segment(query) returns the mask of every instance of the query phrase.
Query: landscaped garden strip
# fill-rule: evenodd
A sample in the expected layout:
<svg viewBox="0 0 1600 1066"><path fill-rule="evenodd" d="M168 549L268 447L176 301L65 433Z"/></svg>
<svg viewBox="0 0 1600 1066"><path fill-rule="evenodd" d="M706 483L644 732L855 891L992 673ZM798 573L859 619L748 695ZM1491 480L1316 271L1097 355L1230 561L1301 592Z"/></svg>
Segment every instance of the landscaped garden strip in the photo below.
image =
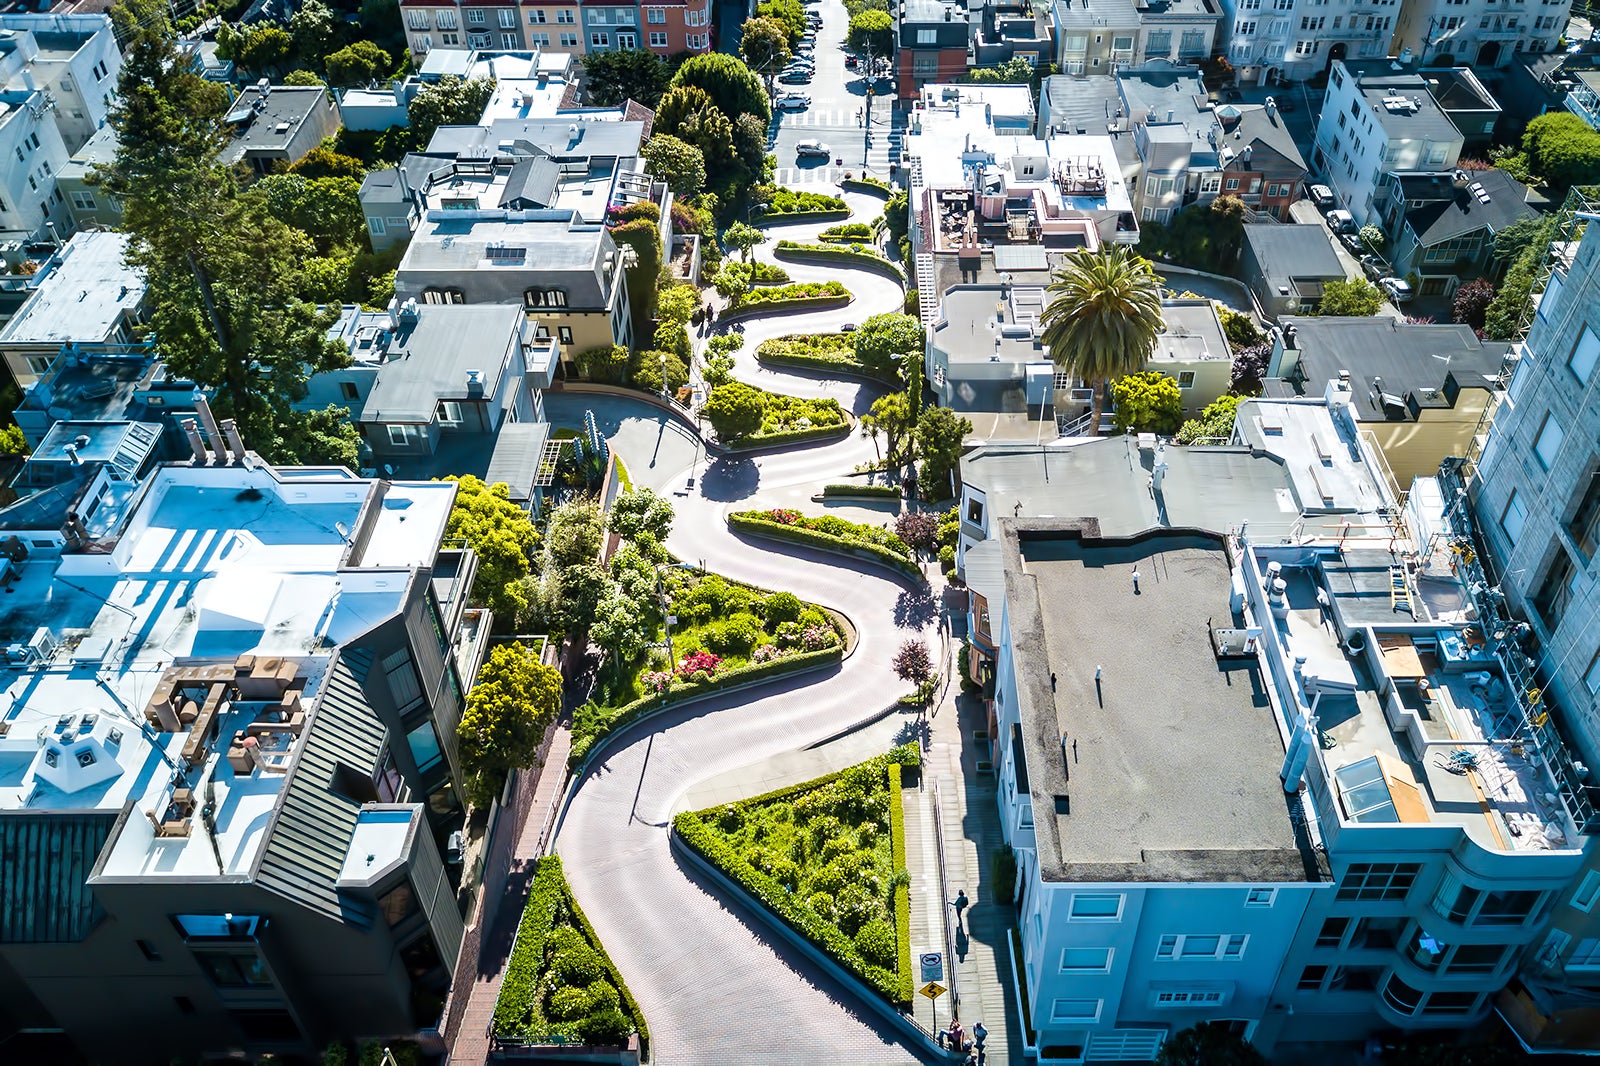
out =
<svg viewBox="0 0 1600 1066"><path fill-rule="evenodd" d="M851 522L828 514L812 518L791 509L775 508L767 510L730 513L727 519L731 528L880 561L919 581L925 580L925 576L914 560L911 548L891 531L880 526Z"/></svg>

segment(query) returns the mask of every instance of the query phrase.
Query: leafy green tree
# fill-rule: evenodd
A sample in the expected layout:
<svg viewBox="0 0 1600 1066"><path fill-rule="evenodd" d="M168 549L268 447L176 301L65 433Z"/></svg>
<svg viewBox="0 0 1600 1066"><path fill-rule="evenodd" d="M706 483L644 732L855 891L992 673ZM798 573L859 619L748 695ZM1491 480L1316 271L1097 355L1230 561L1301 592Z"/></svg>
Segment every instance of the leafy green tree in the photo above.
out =
<svg viewBox="0 0 1600 1066"><path fill-rule="evenodd" d="M1493 259L1501 263L1514 263L1530 245L1544 246L1550 240L1549 216L1535 216L1518 221L1497 232L1494 237Z"/></svg>
<svg viewBox="0 0 1600 1066"><path fill-rule="evenodd" d="M609 518L609 528L626 540L633 541L645 534L658 543L664 541L669 534L675 513L670 501L648 488L641 487L623 492L614 503Z"/></svg>
<svg viewBox="0 0 1600 1066"><path fill-rule="evenodd" d="M288 86L303 87L324 87L327 83L312 71L304 69L299 69L291 72L283 78L283 84Z"/></svg>
<svg viewBox="0 0 1600 1066"><path fill-rule="evenodd" d="M944 407L931 407L924 409L916 424L915 437L922 460L917 484L925 499L932 501L951 498L954 494L953 473L960 459L966 438L974 429L971 421Z"/></svg>
<svg viewBox="0 0 1600 1066"><path fill-rule="evenodd" d="M701 304L701 296L698 288L690 284L676 284L660 290L657 297L657 316L660 321L666 322L687 323Z"/></svg>
<svg viewBox="0 0 1600 1066"><path fill-rule="evenodd" d="M695 86L670 89L662 98L653 129L668 134L700 150L708 173L726 173L735 163L733 124L716 106L709 94Z"/></svg>
<svg viewBox="0 0 1600 1066"><path fill-rule="evenodd" d="M406 47L398 0L360 0L360 26L364 35L393 55L403 53Z"/></svg>
<svg viewBox="0 0 1600 1066"><path fill-rule="evenodd" d="M335 249L355 249L365 245L365 222L359 199L360 180L348 177L308 178L299 174L276 174L262 177L254 189L265 201L272 214L310 237L320 255L326 255Z"/></svg>
<svg viewBox="0 0 1600 1066"><path fill-rule="evenodd" d="M659 348L639 352L634 360L631 380L634 387L648 392L674 394L688 382L688 367L685 356L680 355L677 351ZM684 336L685 342L683 347L687 348L687 334L682 326L664 324L657 330L658 336L663 330L674 329Z"/></svg>
<svg viewBox="0 0 1600 1066"><path fill-rule="evenodd" d="M648 324L655 316L657 287L663 263L663 249L658 223L641 219L611 228L611 236L619 247L628 250L624 258L626 279L635 338L642 338L648 330Z"/></svg>
<svg viewBox="0 0 1600 1066"><path fill-rule="evenodd" d="M457 494L445 531L445 540L461 539L472 549L478 560L478 574L472 590L473 599L504 618L516 619L524 615L530 606L525 580L538 553L539 537L528 514L509 500L509 488L503 483L488 484L473 475L451 479L458 482Z"/></svg>
<svg viewBox="0 0 1600 1066"><path fill-rule="evenodd" d="M291 405L305 396L308 375L348 365L348 352L325 335L337 312L320 310L296 297L301 264L313 250L307 237L274 216L260 192L242 190L234 170L221 162L221 152L231 139L221 120L228 102L221 88L199 77L179 57L171 40L146 36L136 40L123 65L112 121L120 137L117 158L94 178L124 206L124 228L131 238L127 261L146 272L152 309L151 320L169 367L176 373L217 389L220 412L236 419L246 440L272 462L289 453L284 429L297 421Z"/></svg>
<svg viewBox="0 0 1600 1066"><path fill-rule="evenodd" d="M864 11L850 18L846 41L847 48L856 53L868 53L880 57L888 55L893 47L894 20L886 11Z"/></svg>
<svg viewBox="0 0 1600 1066"><path fill-rule="evenodd" d="M546 568L541 585L540 606L547 621L553 627L568 633L584 633L593 622L599 605L612 591L613 583L605 567L594 561Z"/></svg>
<svg viewBox="0 0 1600 1066"><path fill-rule="evenodd" d="M885 458L890 469L897 469L912 459L911 451L917 422L910 398L904 391L897 391L878 398L860 421L864 433L872 438L876 447L877 434L882 433L885 438Z"/></svg>
<svg viewBox="0 0 1600 1066"><path fill-rule="evenodd" d="M267 74L276 70L286 61L293 49L293 40L288 31L276 25L261 23L248 27L233 28L224 22L217 35L217 53L219 57L230 58L240 70L252 74Z"/></svg>
<svg viewBox="0 0 1600 1066"><path fill-rule="evenodd" d="M1092 385L1091 424L1098 432L1106 383L1143 370L1154 350L1158 334L1164 329L1160 282L1149 262L1124 246L1116 245L1095 252L1080 248L1071 252L1048 288L1052 298L1041 319L1042 340L1056 365Z"/></svg>
<svg viewBox="0 0 1600 1066"><path fill-rule="evenodd" d="M585 499L570 502L557 507L551 514L545 535L545 570L560 569L595 561L598 557L603 541L605 521L599 507L593 500Z"/></svg>
<svg viewBox="0 0 1600 1066"><path fill-rule="evenodd" d="M586 54L582 59L587 85L588 100L596 106L615 107L630 99L653 110L669 85L670 73L665 62L651 51L636 49L619 49Z"/></svg>
<svg viewBox="0 0 1600 1066"><path fill-rule="evenodd" d="M13 456L24 456L30 454L31 450L21 429L14 423L7 423L0 426L0 455Z"/></svg>
<svg viewBox="0 0 1600 1066"><path fill-rule="evenodd" d="M346 40L346 23L322 0L305 0L290 18L288 26L293 52L301 62L313 63L341 46Z"/></svg>
<svg viewBox="0 0 1600 1066"><path fill-rule="evenodd" d="M1244 1038L1233 1033L1225 1023L1202 1022L1174 1034L1163 1043L1156 1060L1159 1066L1266 1066L1266 1059Z"/></svg>
<svg viewBox="0 0 1600 1066"><path fill-rule="evenodd" d="M767 236L762 230L741 222L736 222L725 231L723 238L725 244L740 251L742 261L748 262L752 249L768 240Z"/></svg>
<svg viewBox="0 0 1600 1066"><path fill-rule="evenodd" d="M755 17L745 21L741 29L740 52L747 66L753 71L769 77L782 68L790 59L794 42L788 26L776 19L765 17Z"/></svg>
<svg viewBox="0 0 1600 1066"><path fill-rule="evenodd" d="M1383 294L1377 287L1363 278L1351 280L1338 280L1325 283L1322 298L1316 313L1322 316L1337 316L1368 317L1378 314L1383 305Z"/></svg>
<svg viewBox="0 0 1600 1066"><path fill-rule="evenodd" d="M492 802L504 786L505 779L512 769L535 767L544 735L560 710L562 701L562 679L559 670L541 663L533 650L520 643L503 643L491 649L466 700L458 730L461 767L472 803L480 807Z"/></svg>
<svg viewBox="0 0 1600 1066"><path fill-rule="evenodd" d="M1556 110L1536 117L1529 122L1524 132L1522 144L1532 171L1545 184L1558 189L1564 189L1573 185L1592 185L1600 183L1600 134L1576 115L1566 110Z"/></svg>
<svg viewBox="0 0 1600 1066"><path fill-rule="evenodd" d="M1186 420L1179 429L1176 439L1179 444L1190 445L1202 440L1231 439L1237 407L1246 398L1234 395L1225 395L1207 406L1198 418Z"/></svg>
<svg viewBox="0 0 1600 1066"><path fill-rule="evenodd" d="M1549 242L1555 235L1557 221L1553 216L1540 220L1540 228L1522 241L1522 248L1503 280L1497 294L1485 312L1484 335L1488 340L1511 341L1519 339L1523 323L1531 308L1531 293L1547 254Z"/></svg>
<svg viewBox="0 0 1600 1066"><path fill-rule="evenodd" d="M625 383L630 360L629 350L619 344L582 350L574 355L574 363L579 372L589 380L597 383L619 385Z"/></svg>
<svg viewBox="0 0 1600 1066"><path fill-rule="evenodd" d="M117 44L124 53L129 49L135 36L142 31L157 37L171 37L173 30L170 20L171 8L164 0L118 0L109 11Z"/></svg>
<svg viewBox="0 0 1600 1066"><path fill-rule="evenodd" d="M884 313L867 318L855 334L854 347L856 357L871 373L888 374L902 371L908 359L921 359L924 347L924 332L920 320L912 316L898 313Z"/></svg>
<svg viewBox="0 0 1600 1066"><path fill-rule="evenodd" d="M756 17L775 23L785 31L787 44L792 48L804 37L807 26L806 14L799 0L765 0L757 6ZM752 67L758 70L765 69L750 63Z"/></svg>
<svg viewBox="0 0 1600 1066"><path fill-rule="evenodd" d="M758 431L764 419L765 399L760 391L738 381L732 381L712 390L704 408L706 418L710 421L720 440L730 442Z"/></svg>
<svg viewBox="0 0 1600 1066"><path fill-rule="evenodd" d="M974 83L1031 84L1036 74L1036 67L1020 56L1015 56L993 67L972 69L965 77L958 80Z"/></svg>
<svg viewBox="0 0 1600 1066"><path fill-rule="evenodd" d="M347 409L331 404L320 410L290 412L280 424L277 460L282 465L338 466L354 471L358 469L361 439Z"/></svg>
<svg viewBox="0 0 1600 1066"><path fill-rule="evenodd" d="M891 196L885 205L884 220L891 248L895 249L903 259L907 257L909 221L909 190L902 189Z"/></svg>
<svg viewBox="0 0 1600 1066"><path fill-rule="evenodd" d="M1112 386L1115 405L1114 423L1118 432L1152 432L1165 435L1174 433L1182 423L1182 394L1173 378L1158 371L1147 370L1119 377Z"/></svg>
<svg viewBox="0 0 1600 1066"><path fill-rule="evenodd" d="M1264 335L1249 315L1232 309L1217 302L1216 307L1223 330L1230 347L1235 352L1260 343L1264 340Z"/></svg>
<svg viewBox="0 0 1600 1066"><path fill-rule="evenodd" d="M409 124L417 145L425 148L440 125L472 125L479 121L492 94L495 82L491 79L479 78L466 81L448 74L435 83L425 85L408 106Z"/></svg>
<svg viewBox="0 0 1600 1066"><path fill-rule="evenodd" d="M389 54L370 41L359 40L327 55L325 62L327 74L332 84L339 86L366 85L393 69L393 61Z"/></svg>
<svg viewBox="0 0 1600 1066"><path fill-rule="evenodd" d="M632 663L643 652L650 635L646 620L653 617L653 613L637 600L616 587L598 604L589 632L590 639L622 663Z"/></svg>
<svg viewBox="0 0 1600 1066"><path fill-rule="evenodd" d="M367 170L359 159L320 146L311 150L303 157L288 167L286 172L308 178L353 178L359 185Z"/></svg>
<svg viewBox="0 0 1600 1066"><path fill-rule="evenodd" d="M755 114L764 126L771 118L770 102L760 79L738 57L714 52L689 57L676 71L671 82L672 87L698 87L708 93L718 109L732 122L741 114Z"/></svg>
<svg viewBox="0 0 1600 1066"><path fill-rule="evenodd" d="M671 134L656 133L641 148L641 154L647 163L650 174L665 183L677 196L694 196L704 188L706 181L706 168L704 154L700 149Z"/></svg>
<svg viewBox="0 0 1600 1066"><path fill-rule="evenodd" d="M1360 228L1358 236L1363 245L1370 251L1376 253L1382 252L1387 242L1383 229L1374 224L1368 223Z"/></svg>

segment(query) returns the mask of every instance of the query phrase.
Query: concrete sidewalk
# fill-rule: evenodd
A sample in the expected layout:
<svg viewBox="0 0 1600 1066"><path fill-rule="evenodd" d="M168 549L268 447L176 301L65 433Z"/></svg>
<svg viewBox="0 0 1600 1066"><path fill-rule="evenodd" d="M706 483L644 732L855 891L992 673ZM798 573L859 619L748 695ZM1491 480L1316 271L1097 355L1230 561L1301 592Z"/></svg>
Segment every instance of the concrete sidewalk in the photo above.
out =
<svg viewBox="0 0 1600 1066"><path fill-rule="evenodd" d="M977 761L990 759L987 742L973 739L973 732L986 727L982 700L962 695L958 683L951 683L933 708L929 719L921 789L905 793L908 872L912 880L911 945L914 963L922 952L945 952L945 985L953 990L934 1003L918 994L914 1014L928 1028L948 1026L953 1010L968 1032L980 1020L988 1031L988 1062L1023 1063L1023 1035L1016 1007L1015 980L1010 955L1009 931L1017 919L1012 905L994 901L989 858L1002 844L994 775L977 773ZM954 928L955 912L949 902L963 889L970 902L958 929ZM937 802L943 833L944 879L941 887L934 809ZM947 671L954 673L961 643L952 639ZM951 923L955 959L950 958L945 923Z"/></svg>

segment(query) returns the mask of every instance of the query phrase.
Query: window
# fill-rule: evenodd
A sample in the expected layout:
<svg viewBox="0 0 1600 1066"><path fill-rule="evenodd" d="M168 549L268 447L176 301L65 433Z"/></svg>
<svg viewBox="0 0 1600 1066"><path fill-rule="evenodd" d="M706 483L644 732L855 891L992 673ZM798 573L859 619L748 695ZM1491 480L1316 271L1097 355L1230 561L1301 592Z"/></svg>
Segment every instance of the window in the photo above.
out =
<svg viewBox="0 0 1600 1066"><path fill-rule="evenodd" d="M260 987L271 987L273 983L260 956L254 952L197 952L195 957L202 970L215 987L226 989Z"/></svg>
<svg viewBox="0 0 1600 1066"><path fill-rule="evenodd" d="M525 293L525 306L531 308L566 308L567 300L564 290L558 289L527 289Z"/></svg>
<svg viewBox="0 0 1600 1066"><path fill-rule="evenodd" d="M1120 894L1094 894L1074 893L1071 898L1069 920L1076 921L1120 921L1124 897ZM972 504L979 508L979 514L981 518L981 505L974 500ZM971 518L971 509L969 506L969 519L977 521Z"/></svg>
<svg viewBox="0 0 1600 1066"><path fill-rule="evenodd" d="M1134 40L1132 36L1117 36L1113 37L1112 46L1114 52L1128 52L1132 50Z"/></svg>
<svg viewBox="0 0 1600 1066"><path fill-rule="evenodd" d="M634 11L630 8L614 11L614 22L619 25L631 25L635 22Z"/></svg>
<svg viewBox="0 0 1600 1066"><path fill-rule="evenodd" d="M1226 994L1220 989L1192 989L1188 990L1156 991L1151 998L1151 1006L1157 1008L1190 1008L1207 1005L1220 1005L1226 998Z"/></svg>
<svg viewBox="0 0 1600 1066"><path fill-rule="evenodd" d="M1230 177L1225 180L1225 191L1236 191L1239 187L1239 179Z"/></svg>
<svg viewBox="0 0 1600 1066"><path fill-rule="evenodd" d="M1565 969L1569 971L1578 971L1591 972L1600 970L1600 939L1592 938L1580 939L1566 963Z"/></svg>
<svg viewBox="0 0 1600 1066"><path fill-rule="evenodd" d="M1390 901L1403 900L1409 892L1420 869L1420 864L1379 864L1358 863L1350 866L1336 893L1338 900Z"/></svg>
<svg viewBox="0 0 1600 1066"><path fill-rule="evenodd" d="M1408 1016L1416 1012L1421 1003L1422 993L1405 982L1399 975L1395 974L1390 977L1383 990L1384 1001L1396 1012Z"/></svg>
<svg viewBox="0 0 1600 1066"><path fill-rule="evenodd" d="M575 16L573 10L569 8L564 8L557 11L556 23L562 23L571 24L575 22Z"/></svg>
<svg viewBox="0 0 1600 1066"><path fill-rule="evenodd" d="M418 912L419 908L415 895L408 882L404 881L379 898L379 908L388 924L391 928L399 925L407 919Z"/></svg>
<svg viewBox="0 0 1600 1066"><path fill-rule="evenodd" d="M265 922L260 916L228 913L220 914L179 914L172 917L173 924L186 940L246 940L254 938L259 930L265 928Z"/></svg>
<svg viewBox="0 0 1600 1066"><path fill-rule="evenodd" d="M636 34L629 32L619 32L617 35L617 47L621 49L632 50L637 47L637 39Z"/></svg>
<svg viewBox="0 0 1600 1066"><path fill-rule="evenodd" d="M458 401L441 401L438 406L437 413L437 420L443 425L460 425L463 421L461 405Z"/></svg>
<svg viewBox="0 0 1600 1066"><path fill-rule="evenodd" d="M559 43L563 47L577 47L579 43L578 35L574 33L559 33Z"/></svg>
<svg viewBox="0 0 1600 1066"><path fill-rule="evenodd" d="M1189 56L1201 54L1206 51L1205 34L1199 31L1185 31L1181 39L1180 48L1180 56Z"/></svg>
<svg viewBox="0 0 1600 1066"><path fill-rule="evenodd" d="M486 24L486 12L482 10L478 10L474 9L467 12L467 22L472 25L481 25Z"/></svg>
<svg viewBox="0 0 1600 1066"><path fill-rule="evenodd" d="M452 288L442 289L430 287L422 291L422 302L426 304L442 305L447 304L465 304L464 294L460 289Z"/></svg>
<svg viewBox="0 0 1600 1066"><path fill-rule="evenodd" d="M430 28L429 17L427 11L421 11L413 10L408 13L408 24L411 29L418 30L424 30Z"/></svg>
<svg viewBox="0 0 1600 1066"><path fill-rule="evenodd" d="M75 210L88 211L94 211L97 207L93 194L83 191L75 191L70 194L71 204Z"/></svg>
<svg viewBox="0 0 1600 1066"><path fill-rule="evenodd" d="M1177 378L1178 388L1183 389L1193 388L1195 381L1195 372L1191 371L1180 371Z"/></svg>
<svg viewBox="0 0 1600 1066"><path fill-rule="evenodd" d="M452 32L441 32L441 43L447 46L458 46L460 38L458 33Z"/></svg>
<svg viewBox="0 0 1600 1066"><path fill-rule="evenodd" d="M516 11L509 9L503 9L498 14L498 23L501 28L505 29L514 28L516 25Z"/></svg>
<svg viewBox="0 0 1600 1066"><path fill-rule="evenodd" d="M530 45L543 48L550 46L550 34L542 32L529 32Z"/></svg>
<svg viewBox="0 0 1600 1066"><path fill-rule="evenodd" d="M603 32L593 32L591 35L591 45L597 48L608 48L610 43L609 34Z"/></svg>
<svg viewBox="0 0 1600 1066"><path fill-rule="evenodd" d="M1448 975L1490 973L1498 969L1506 953L1506 946L1498 944L1484 944L1480 945L1462 945L1457 947L1446 970Z"/></svg>
<svg viewBox="0 0 1600 1066"><path fill-rule="evenodd" d="M1277 888L1250 888L1247 893L1246 906L1255 907L1271 907L1275 903Z"/></svg>
<svg viewBox="0 0 1600 1066"><path fill-rule="evenodd" d="M1171 49L1171 31L1161 30L1163 31L1152 31L1147 34L1146 55L1153 57L1157 56L1166 57L1170 55Z"/></svg>
<svg viewBox="0 0 1600 1066"><path fill-rule="evenodd" d="M370 232L375 236L383 236L386 232L386 224L385 219L381 216L368 216L366 221Z"/></svg>
<svg viewBox="0 0 1600 1066"><path fill-rule="evenodd" d="M1062 951L1060 966L1060 973L1110 973L1113 948L1069 948Z"/></svg>
<svg viewBox="0 0 1600 1066"><path fill-rule="evenodd" d="M1369 992L1376 989L1378 978L1383 972L1382 967L1360 966L1340 967L1335 969L1329 983L1329 989L1356 992Z"/></svg>
<svg viewBox="0 0 1600 1066"><path fill-rule="evenodd" d="M1217 934L1181 935L1170 934L1159 937L1156 959L1170 961L1174 960L1189 961L1207 959L1220 959L1235 960L1242 959L1249 937L1244 934L1221 935Z"/></svg>
<svg viewBox="0 0 1600 1066"><path fill-rule="evenodd" d="M1297 989L1302 990L1320 990L1329 968L1325 965L1310 965L1303 969L1297 983Z"/></svg>
<svg viewBox="0 0 1600 1066"><path fill-rule="evenodd" d="M409 442L410 430L408 426L397 424L388 424L386 428L390 445L396 447L407 447Z"/></svg>
<svg viewBox="0 0 1600 1066"><path fill-rule="evenodd" d="M1294 54L1298 56L1313 55L1319 50L1319 42L1312 40L1303 40L1298 42L1295 47Z"/></svg>
<svg viewBox="0 0 1600 1066"><path fill-rule="evenodd" d="M656 48L664 48L668 46L668 38L666 32L652 31L649 34L649 42L651 47Z"/></svg>
<svg viewBox="0 0 1600 1066"><path fill-rule="evenodd" d="M1434 895L1432 906L1436 913L1449 920L1460 923L1465 921L1470 914L1480 894L1477 889L1466 885L1452 872L1447 871Z"/></svg>
<svg viewBox="0 0 1600 1066"><path fill-rule="evenodd" d="M1101 1012L1103 1001L1099 999L1054 999L1050 1017L1051 1023L1085 1023L1098 1021Z"/></svg>
<svg viewBox="0 0 1600 1066"><path fill-rule="evenodd" d="M574 339L571 328L563 325L557 327L558 339L560 344L567 345L572 344Z"/></svg>
<svg viewBox="0 0 1600 1066"><path fill-rule="evenodd" d="M1351 920L1344 917L1330 917L1324 921L1315 943L1317 947L1338 947L1342 942Z"/></svg>
<svg viewBox="0 0 1600 1066"><path fill-rule="evenodd" d="M48 372L53 361L53 356L37 355L28 355L25 359L30 372L36 376L41 376Z"/></svg>
<svg viewBox="0 0 1600 1066"><path fill-rule="evenodd" d="M1555 548L1555 555L1544 578L1533 599L1534 604L1548 628L1553 631L1559 627L1566 608L1576 594L1583 573L1575 568L1564 547L1557 542Z"/></svg>
<svg viewBox="0 0 1600 1066"><path fill-rule="evenodd" d="M1507 537L1513 544L1518 540L1526 522L1527 510L1517 491L1514 488L1500 517L1500 524Z"/></svg>
<svg viewBox="0 0 1600 1066"><path fill-rule="evenodd" d="M384 657L382 663L395 705L402 713L416 706L423 698L417 673L412 664L408 649L403 648Z"/></svg>
<svg viewBox="0 0 1600 1066"><path fill-rule="evenodd" d="M663 25L666 21L666 13L664 8L655 7L646 9L647 24Z"/></svg>
<svg viewBox="0 0 1600 1066"><path fill-rule="evenodd" d="M1600 337L1589 326L1585 325L1567 361L1567 367L1576 376L1580 382L1587 383L1600 359Z"/></svg>
<svg viewBox="0 0 1600 1066"><path fill-rule="evenodd" d="M1521 926L1539 909L1544 894L1534 890L1494 890L1486 893L1473 921L1473 925L1496 925Z"/></svg>
<svg viewBox="0 0 1600 1066"><path fill-rule="evenodd" d="M514 33L503 33L501 36L501 45L502 49L509 51L517 50L520 44L520 39L518 34Z"/></svg>
<svg viewBox="0 0 1600 1066"><path fill-rule="evenodd" d="M1435 992L1429 996L1422 1013L1427 1014L1461 1014L1472 1013L1476 1008L1480 994L1476 992Z"/></svg>
<svg viewBox="0 0 1600 1066"><path fill-rule="evenodd" d="M916 43L919 45L928 45L935 44L937 40L937 30L932 28L925 28L923 29L918 29Z"/></svg>
<svg viewBox="0 0 1600 1066"><path fill-rule="evenodd" d="M1590 663L1584 675L1585 683L1592 695L1600 695L1600 651L1597 651Z"/></svg>
<svg viewBox="0 0 1600 1066"><path fill-rule="evenodd" d="M532 25L541 25L546 23L546 12L541 9L536 9L529 12L529 23Z"/></svg>
<svg viewBox="0 0 1600 1066"><path fill-rule="evenodd" d="M425 720L407 733L407 742L411 751L419 773L426 773L442 762L442 753L437 733L431 721Z"/></svg>

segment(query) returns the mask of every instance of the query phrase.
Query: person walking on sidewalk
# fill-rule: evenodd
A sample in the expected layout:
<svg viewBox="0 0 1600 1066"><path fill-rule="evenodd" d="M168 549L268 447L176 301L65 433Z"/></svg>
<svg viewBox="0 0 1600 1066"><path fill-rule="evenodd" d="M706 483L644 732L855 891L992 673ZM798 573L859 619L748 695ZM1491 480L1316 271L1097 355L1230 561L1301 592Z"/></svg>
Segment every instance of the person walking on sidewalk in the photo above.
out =
<svg viewBox="0 0 1600 1066"><path fill-rule="evenodd" d="M984 1066L985 1060L985 1043L987 1036L987 1029L980 1020L974 1024L972 1031L973 1044L976 1055L977 1066Z"/></svg>
<svg viewBox="0 0 1600 1066"><path fill-rule="evenodd" d="M955 909L956 915L956 923L958 927L961 925L963 913L969 904L968 898L963 889L958 890L957 897L949 904Z"/></svg>

